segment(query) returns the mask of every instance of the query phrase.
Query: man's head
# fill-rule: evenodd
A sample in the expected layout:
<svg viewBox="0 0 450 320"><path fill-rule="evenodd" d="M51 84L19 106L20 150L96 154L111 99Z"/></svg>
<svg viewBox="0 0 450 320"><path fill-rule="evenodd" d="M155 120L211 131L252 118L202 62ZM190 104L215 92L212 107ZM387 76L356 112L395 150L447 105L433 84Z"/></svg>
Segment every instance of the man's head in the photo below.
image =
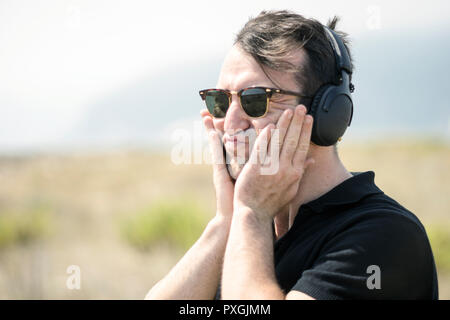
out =
<svg viewBox="0 0 450 320"><path fill-rule="evenodd" d="M234 45L228 54L223 64L216 88L238 91L243 88L257 86L276 88L297 92L305 96L312 96L322 85L337 82L338 76L334 54L321 23L313 19L307 19L300 15L287 11L263 11L256 17L249 20L237 35ZM224 118L213 118L216 129L223 132L225 148L230 157L231 162L229 166L231 175L236 179L243 166L244 162L236 157L237 153L236 149L245 148L245 161L253 145L237 142L250 132L258 132L269 123L276 123L283 111L288 108L294 108L300 100L295 96L274 94L271 99L269 110L265 116L260 118L250 118L242 109L237 96L233 94L230 106ZM323 152L334 152L333 147L314 147L310 148L311 152L318 148ZM334 30L338 20L336 17L327 24L330 29ZM345 34L337 32L346 44ZM308 107L306 101L300 101Z"/></svg>

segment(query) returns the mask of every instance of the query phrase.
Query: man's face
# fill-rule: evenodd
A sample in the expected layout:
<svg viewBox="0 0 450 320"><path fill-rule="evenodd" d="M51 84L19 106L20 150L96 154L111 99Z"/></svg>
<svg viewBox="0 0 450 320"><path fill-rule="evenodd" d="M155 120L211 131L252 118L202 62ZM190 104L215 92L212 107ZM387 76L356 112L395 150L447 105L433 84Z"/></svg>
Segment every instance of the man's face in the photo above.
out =
<svg viewBox="0 0 450 320"><path fill-rule="evenodd" d="M289 108L294 109L297 104L296 97L287 95L274 94L270 100L269 110L265 116L261 118L250 118L241 108L238 96L233 94L230 106L226 114L225 118L213 118L215 129L222 133L224 146L227 153L227 158L228 168L231 176L236 179L249 157L249 153L253 146L254 139L245 139L244 137L253 137L258 134L264 127L271 123L276 124L283 111ZM275 88L297 92L302 92L295 81L293 75L288 73L273 70L265 69L266 72L275 83L270 80L255 60L235 45L229 52L224 61L216 88L237 91L244 88L256 86ZM304 63L304 55L303 51L297 51L288 61L297 65Z"/></svg>

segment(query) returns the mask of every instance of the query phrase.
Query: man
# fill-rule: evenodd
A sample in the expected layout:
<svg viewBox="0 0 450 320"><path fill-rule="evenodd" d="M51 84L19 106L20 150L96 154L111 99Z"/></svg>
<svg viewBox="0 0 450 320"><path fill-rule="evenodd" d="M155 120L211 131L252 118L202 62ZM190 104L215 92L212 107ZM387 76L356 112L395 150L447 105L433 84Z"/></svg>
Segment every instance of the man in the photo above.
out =
<svg viewBox="0 0 450 320"><path fill-rule="evenodd" d="M375 185L373 172L350 173L339 160L335 144L323 143L315 136L319 119L312 106L323 97L320 88L331 84L350 92L352 67L345 34L335 30L337 18L328 23L328 29L316 21L288 11L264 11L244 25L224 62L216 88L199 92L209 108L201 111L213 154L214 182L217 200L217 212L198 240L166 277L157 283L146 296L150 299L355 299L438 299L436 269L426 232L417 217L385 194ZM347 112L345 126L351 121L352 104L345 102L325 112ZM261 169L274 162L276 170L265 175ZM347 51L349 61L337 64ZM221 158L224 149L229 160L225 165ZM253 130L257 135L256 141L247 138ZM346 47L332 47L335 40ZM330 121L323 131L336 124Z"/></svg>

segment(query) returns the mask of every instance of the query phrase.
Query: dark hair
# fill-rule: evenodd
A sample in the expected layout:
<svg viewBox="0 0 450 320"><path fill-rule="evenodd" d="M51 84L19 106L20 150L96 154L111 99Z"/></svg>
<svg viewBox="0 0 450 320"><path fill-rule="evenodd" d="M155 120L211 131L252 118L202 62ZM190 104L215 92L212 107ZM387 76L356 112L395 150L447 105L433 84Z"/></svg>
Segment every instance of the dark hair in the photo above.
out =
<svg viewBox="0 0 450 320"><path fill-rule="evenodd" d="M287 10L280 11L263 11L256 17L249 20L237 35L234 43L255 59L261 65L277 70L292 73L299 87L303 89L303 94L312 96L320 86L329 83L336 83L338 78L335 58L322 24L314 19L308 19L303 16ZM291 64L287 59L292 53L302 48L306 51L306 64L300 66ZM338 34L342 39L351 57L349 49L349 41L346 34L334 28L340 19L336 16L328 21L327 26Z"/></svg>

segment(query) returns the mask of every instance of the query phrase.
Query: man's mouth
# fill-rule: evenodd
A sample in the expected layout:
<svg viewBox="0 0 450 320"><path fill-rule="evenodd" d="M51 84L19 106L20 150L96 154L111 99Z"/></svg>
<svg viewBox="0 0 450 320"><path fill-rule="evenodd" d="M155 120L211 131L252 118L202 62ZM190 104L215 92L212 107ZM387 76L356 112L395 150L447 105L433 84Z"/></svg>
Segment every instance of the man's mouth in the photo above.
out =
<svg viewBox="0 0 450 320"><path fill-rule="evenodd" d="M231 177L236 180L243 167L248 160L251 149L254 143L255 137L255 131L251 131L252 129L247 131L234 134L225 133L222 140L227 154L227 167Z"/></svg>
<svg viewBox="0 0 450 320"><path fill-rule="evenodd" d="M232 135L224 134L223 139L223 143L225 144L230 143L230 142L234 144L235 143L246 143L246 139L247 140L245 135Z"/></svg>
<svg viewBox="0 0 450 320"><path fill-rule="evenodd" d="M242 155L240 156L245 156L246 152L248 148L248 139L249 138L244 135L234 135L224 134L223 139L223 143L227 153L231 154L235 156Z"/></svg>
<svg viewBox="0 0 450 320"><path fill-rule="evenodd" d="M229 140L225 142L225 148L230 151L238 150L240 148L244 148L247 144L244 142L233 140Z"/></svg>
<svg viewBox="0 0 450 320"><path fill-rule="evenodd" d="M224 135L223 140L224 146L227 153L234 156L235 157L246 157L248 152L248 148L249 142L247 137L243 135Z"/></svg>

